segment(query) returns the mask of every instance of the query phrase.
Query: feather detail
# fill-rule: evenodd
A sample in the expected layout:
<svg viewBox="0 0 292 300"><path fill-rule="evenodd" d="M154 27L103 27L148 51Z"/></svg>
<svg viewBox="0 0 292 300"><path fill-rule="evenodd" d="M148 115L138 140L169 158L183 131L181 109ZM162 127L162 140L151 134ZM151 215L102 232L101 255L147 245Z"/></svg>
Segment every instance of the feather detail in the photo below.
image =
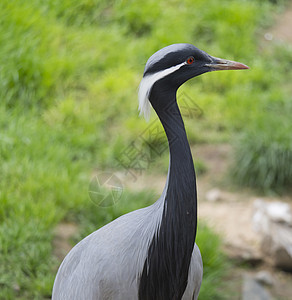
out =
<svg viewBox="0 0 292 300"><path fill-rule="evenodd" d="M152 75L144 77L143 78L140 83L139 88L138 96L139 102L139 115L140 117L143 113L146 120L147 121L149 121L151 112L151 105L149 100L149 96L152 85L150 81L148 77L152 77L150 76Z"/></svg>
<svg viewBox="0 0 292 300"><path fill-rule="evenodd" d="M151 105L149 99L150 93L153 86L157 81L176 71L186 64L186 62L184 62L153 74L147 75L143 77L139 86L138 98L139 102L139 112L140 117L143 113L145 118L148 121L150 118L151 109Z"/></svg>

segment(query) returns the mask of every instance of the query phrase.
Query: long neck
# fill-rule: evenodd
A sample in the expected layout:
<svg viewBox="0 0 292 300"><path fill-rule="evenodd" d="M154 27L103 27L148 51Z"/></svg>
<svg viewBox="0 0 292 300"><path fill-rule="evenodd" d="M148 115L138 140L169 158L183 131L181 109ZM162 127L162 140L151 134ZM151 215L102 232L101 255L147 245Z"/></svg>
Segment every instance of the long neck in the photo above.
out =
<svg viewBox="0 0 292 300"><path fill-rule="evenodd" d="M175 97L175 93L168 95L168 106L164 109L154 106L164 128L168 139L170 154L170 162L166 196L164 200L164 208L160 228L157 234L155 234L148 251L148 256L146 260L140 282L139 293L139 300L159 299L162 300L170 299L177 300L181 299L186 287L190 262L195 241L197 224L197 209L196 180L192 157L183 122Z"/></svg>
<svg viewBox="0 0 292 300"><path fill-rule="evenodd" d="M167 110L159 113L159 117L164 128L167 136L169 146L170 158L168 185L168 191L169 193L174 190L186 197L179 197L178 204L185 205L189 200L189 192L193 197L190 202L196 205L196 179L192 157L190 148L185 130L184 124L178 107L176 101L171 103L171 104ZM167 202L170 199L166 198Z"/></svg>

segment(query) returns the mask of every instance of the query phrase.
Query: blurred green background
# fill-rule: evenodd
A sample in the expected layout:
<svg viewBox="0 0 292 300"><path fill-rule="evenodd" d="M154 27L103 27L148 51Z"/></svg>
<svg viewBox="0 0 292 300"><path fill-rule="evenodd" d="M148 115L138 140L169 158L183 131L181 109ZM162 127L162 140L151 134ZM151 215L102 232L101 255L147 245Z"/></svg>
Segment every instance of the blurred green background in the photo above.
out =
<svg viewBox="0 0 292 300"><path fill-rule="evenodd" d="M147 58L163 46L180 42L191 43L215 56L243 62L252 68L246 72L216 72L196 78L182 87L179 93L185 93L205 112L201 119L186 119L191 144L228 142L234 145L234 161L229 171L237 186L250 186L265 193L283 193L292 183L292 137L291 115L292 48L284 44L270 43L268 47L263 42L262 31L273 23L274 14L284 9L285 1L244 0L190 0L154 1L56 0L1 0L0 7L0 299L49 299L54 278L59 262L53 252L53 229L63 220L79 224L80 233L74 242L116 217L131 210L151 204L157 196L154 192L144 191L138 192L124 191L122 200L114 207L100 209L88 198L88 185L94 171L116 168L120 152L148 126L137 114L137 90ZM225 256L219 252L220 240L203 224L199 230L198 243L204 256L205 272L200 299L227 299L224 293L218 294L226 268Z"/></svg>

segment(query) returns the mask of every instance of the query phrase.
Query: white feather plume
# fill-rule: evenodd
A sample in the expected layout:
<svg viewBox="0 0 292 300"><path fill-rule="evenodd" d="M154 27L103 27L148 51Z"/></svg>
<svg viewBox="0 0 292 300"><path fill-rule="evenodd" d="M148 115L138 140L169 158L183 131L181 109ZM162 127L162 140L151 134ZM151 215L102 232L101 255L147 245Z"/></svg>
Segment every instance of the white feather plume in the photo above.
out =
<svg viewBox="0 0 292 300"><path fill-rule="evenodd" d="M150 118L151 109L151 105L149 100L149 96L154 83L170 74L174 72L186 64L184 61L183 63L176 65L164 70L157 72L153 74L147 75L142 79L140 84L139 87L138 97L139 101L139 112L140 117L143 113L145 118L148 121Z"/></svg>
<svg viewBox="0 0 292 300"><path fill-rule="evenodd" d="M144 77L143 78L140 83L139 88L138 96L139 102L139 113L140 117L143 113L146 120L147 121L149 121L151 112L151 105L149 99L149 95L151 88L153 84L150 86L149 76L150 78L151 76L152 75Z"/></svg>

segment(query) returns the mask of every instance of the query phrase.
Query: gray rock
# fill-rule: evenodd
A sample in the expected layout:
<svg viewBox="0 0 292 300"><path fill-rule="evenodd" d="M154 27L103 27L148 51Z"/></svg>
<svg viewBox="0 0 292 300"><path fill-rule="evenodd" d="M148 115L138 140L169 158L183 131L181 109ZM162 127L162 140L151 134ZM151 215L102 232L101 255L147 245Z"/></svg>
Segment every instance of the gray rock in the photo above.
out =
<svg viewBox="0 0 292 300"><path fill-rule="evenodd" d="M216 202L222 200L223 196L222 198L222 193L220 189L214 188L210 190L206 193L206 200L212 202Z"/></svg>
<svg viewBox="0 0 292 300"><path fill-rule="evenodd" d="M272 222L280 223L284 223L289 226L292 226L292 213L289 204L284 202L280 201L267 202L261 199L256 199L254 202L254 206L256 210L256 212L254 216L254 221L256 222L258 217L260 222L263 216L261 215L264 215L269 218ZM259 214L258 216L256 215Z"/></svg>
<svg viewBox="0 0 292 300"><path fill-rule="evenodd" d="M263 271L259 271L255 276L256 281L260 283L260 284L269 285L267 286L272 286L274 282L274 280L272 276L269 271L261 270Z"/></svg>
<svg viewBox="0 0 292 300"><path fill-rule="evenodd" d="M242 300L270 300L272 299L270 294L265 288L249 275L245 273L243 281Z"/></svg>
<svg viewBox="0 0 292 300"><path fill-rule="evenodd" d="M253 267L257 266L263 262L263 259L261 253L255 249L251 247L243 247L236 245L229 244L224 247L224 251L228 256L231 259L240 264L247 264Z"/></svg>
<svg viewBox="0 0 292 300"><path fill-rule="evenodd" d="M253 218L253 224L254 228L260 235L262 252L269 256L276 267L289 271L292 271L292 225L291 227L292 214L289 206L287 203L279 202L268 202L258 199L254 203L255 210Z"/></svg>

